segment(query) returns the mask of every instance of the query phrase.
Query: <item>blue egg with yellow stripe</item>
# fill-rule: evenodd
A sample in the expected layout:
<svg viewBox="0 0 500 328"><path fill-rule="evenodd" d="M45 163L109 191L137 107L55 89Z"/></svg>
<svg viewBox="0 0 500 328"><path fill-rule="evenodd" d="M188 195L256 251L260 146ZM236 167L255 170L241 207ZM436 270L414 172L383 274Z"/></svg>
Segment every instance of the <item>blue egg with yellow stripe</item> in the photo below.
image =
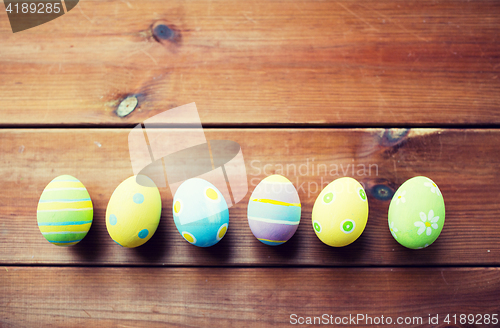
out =
<svg viewBox="0 0 500 328"><path fill-rule="evenodd" d="M265 244L273 246L280 245L289 240L295 233L300 222L301 214L301 205L298 193L294 186L286 177L279 175L271 175L262 180L257 186L253 192L250 198L247 211L248 220L251 231L258 240Z"/></svg>
<svg viewBox="0 0 500 328"><path fill-rule="evenodd" d="M83 184L77 179L69 175L63 175L56 178L49 183L43 191L38 204L37 211L37 218L38 226L43 236L51 243L58 246L71 246L76 244L82 240L87 234L91 226L93 219L93 205L89 193Z"/></svg>

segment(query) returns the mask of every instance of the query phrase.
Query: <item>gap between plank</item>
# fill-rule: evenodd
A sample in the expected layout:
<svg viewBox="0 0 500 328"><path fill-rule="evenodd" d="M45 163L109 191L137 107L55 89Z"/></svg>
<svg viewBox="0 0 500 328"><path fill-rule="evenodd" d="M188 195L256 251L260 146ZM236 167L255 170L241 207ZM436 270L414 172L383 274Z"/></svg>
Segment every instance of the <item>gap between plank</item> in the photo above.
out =
<svg viewBox="0 0 500 328"><path fill-rule="evenodd" d="M445 268L457 268L500 269L500 265L484 265L464 264L458 265L454 264L446 265L441 264L436 266L430 265L362 265L358 266L346 265L269 265L200 265L141 265L119 264L108 264L106 265L100 264L21 264L0 264L0 271L2 268L23 267L44 267L65 268L70 267L81 268L85 267L102 268L162 268L179 269L202 268L247 269L278 269L282 268L291 269L337 269L341 268L364 269L377 269L422 268L432 268L436 269Z"/></svg>
<svg viewBox="0 0 500 328"><path fill-rule="evenodd" d="M495 130L500 129L500 123L496 124L449 124L445 123L441 124L324 124L308 123L260 124L230 123L225 124L213 123L202 123L203 129L233 129L237 128L244 129L332 129L386 129L401 128L414 129L418 128L441 129L462 129ZM0 124L0 129L57 129L133 129L138 123L131 123L129 124ZM165 128L174 127L178 128L189 127L191 126L178 124L173 126L166 125L156 126L152 124L147 128Z"/></svg>

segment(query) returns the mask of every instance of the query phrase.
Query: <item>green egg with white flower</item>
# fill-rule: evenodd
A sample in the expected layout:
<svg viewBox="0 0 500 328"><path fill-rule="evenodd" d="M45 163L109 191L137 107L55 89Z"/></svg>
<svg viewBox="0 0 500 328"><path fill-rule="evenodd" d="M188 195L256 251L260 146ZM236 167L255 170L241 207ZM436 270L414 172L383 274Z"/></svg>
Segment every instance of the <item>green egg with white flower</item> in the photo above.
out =
<svg viewBox="0 0 500 328"><path fill-rule="evenodd" d="M408 180L401 185L394 195L389 207L388 217L388 221L390 232L397 242L406 247L412 249L419 249L427 247L433 243L439 236L443 228L445 220L445 206L443 197L436 183L427 177L419 176Z"/></svg>

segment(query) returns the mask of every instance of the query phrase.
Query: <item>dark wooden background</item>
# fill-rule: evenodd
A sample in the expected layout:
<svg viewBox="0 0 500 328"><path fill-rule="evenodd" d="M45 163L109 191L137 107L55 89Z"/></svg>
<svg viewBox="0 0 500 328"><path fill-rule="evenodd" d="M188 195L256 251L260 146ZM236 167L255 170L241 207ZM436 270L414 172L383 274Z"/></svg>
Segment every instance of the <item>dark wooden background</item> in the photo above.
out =
<svg viewBox="0 0 500 328"><path fill-rule="evenodd" d="M407 327L428 327L427 318L439 314L441 328L446 314L500 314L500 152L500 39L500 1L238 1L82 0L77 7L57 20L13 35L4 6L0 5L0 327L290 327L290 316L353 315L423 317L423 324L411 324ZM231 209L229 231L220 244L204 250L185 243L176 229L171 215L172 197L169 188L160 188L164 207L159 228L148 244L132 250L118 247L107 234L104 217L108 200L120 182L132 175L127 137L131 127L160 112L195 101L208 139L229 139L240 143L245 158L250 189L245 199ZM446 223L440 238L427 249L415 251L402 247L392 238L387 225L387 212L392 194L405 180L418 175L428 176L439 185L446 203ZM303 213L296 235L280 247L269 247L256 240L248 227L246 212L248 199L257 182L287 165L307 166L306 174L289 170L284 172L299 190ZM36 206L42 190L56 175L73 174L86 185L94 203L94 222L88 236L75 247L61 248L47 243L36 225ZM321 186L343 175L352 176L365 184L371 209L366 230L356 242L344 248L331 248L321 243L311 228L311 210ZM116 109L126 97L137 97L139 106L129 115L121 118ZM368 175L341 171L349 165L378 167ZM339 165L339 174L311 169L318 164ZM173 31L171 39L154 32L165 25ZM457 322L457 327L498 327Z"/></svg>

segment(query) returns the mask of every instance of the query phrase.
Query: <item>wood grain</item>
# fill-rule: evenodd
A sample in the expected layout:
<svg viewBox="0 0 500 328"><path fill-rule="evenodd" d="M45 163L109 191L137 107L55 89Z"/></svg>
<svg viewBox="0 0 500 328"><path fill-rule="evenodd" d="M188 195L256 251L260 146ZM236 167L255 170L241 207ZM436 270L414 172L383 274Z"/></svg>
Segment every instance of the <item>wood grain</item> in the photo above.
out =
<svg viewBox="0 0 500 328"><path fill-rule="evenodd" d="M399 317L422 317L422 322L395 326L403 327L438 327L428 323L429 316L439 315L439 327L444 327L443 320L447 314L499 314L500 270L487 268L381 269L358 269L352 268L330 269L246 269L194 268L190 269L160 268L41 268L10 267L0 269L0 323L2 327L86 327L96 325L100 327L166 327L289 327L292 313L300 317L330 315L334 318L360 314L372 317L389 317L395 321ZM453 325L450 327L499 327L491 323L487 325Z"/></svg>
<svg viewBox="0 0 500 328"><path fill-rule="evenodd" d="M206 124L254 125L265 124L290 124L388 126L393 125L424 126L500 124L499 44L498 39L500 5L499 1L309 1L235 1L82 0L74 10L54 21L24 32L13 34L5 13L1 13L0 26L0 126L81 125L130 126L167 109L193 102L197 103L202 121ZM120 102L130 94L139 97L139 107L124 119L114 113ZM163 24L175 31L172 39L163 40L153 37L152 28Z"/></svg>
<svg viewBox="0 0 500 328"><path fill-rule="evenodd" d="M247 168L249 191L244 200L230 209L230 224L228 233L220 243L208 249L200 249L185 242L175 228L172 217L172 197L168 188L161 188L163 211L159 229L148 243L136 249L123 249L111 241L105 226L105 212L108 200L116 187L132 174L127 142L129 129L99 129L23 130L0 130L0 180L2 184L0 195L0 264L124 265L241 266L255 265L318 266L398 266L474 265L493 266L500 265L500 228L497 221L500 211L498 200L500 175L498 149L500 134L498 130L366 129L205 129L207 140L233 140L241 145ZM446 203L446 222L442 234L432 246L423 250L413 251L400 246L388 231L387 212L392 193L406 180L417 175L428 176L439 185ZM50 245L39 232L36 222L36 208L41 192L52 179L61 174L70 174L80 179L88 189L94 204L94 223L87 237L79 244L69 249ZM337 249L323 245L315 235L310 223L312 206L322 186L343 175L352 176L365 184L369 198L370 211L368 224L362 236L352 245ZM269 247L256 240L249 229L246 214L249 196L259 180L273 173L280 173L288 177L297 188L302 202L302 220L294 237L287 243L278 247ZM372 166L372 173L359 171L360 165ZM330 169L337 164L338 172Z"/></svg>

